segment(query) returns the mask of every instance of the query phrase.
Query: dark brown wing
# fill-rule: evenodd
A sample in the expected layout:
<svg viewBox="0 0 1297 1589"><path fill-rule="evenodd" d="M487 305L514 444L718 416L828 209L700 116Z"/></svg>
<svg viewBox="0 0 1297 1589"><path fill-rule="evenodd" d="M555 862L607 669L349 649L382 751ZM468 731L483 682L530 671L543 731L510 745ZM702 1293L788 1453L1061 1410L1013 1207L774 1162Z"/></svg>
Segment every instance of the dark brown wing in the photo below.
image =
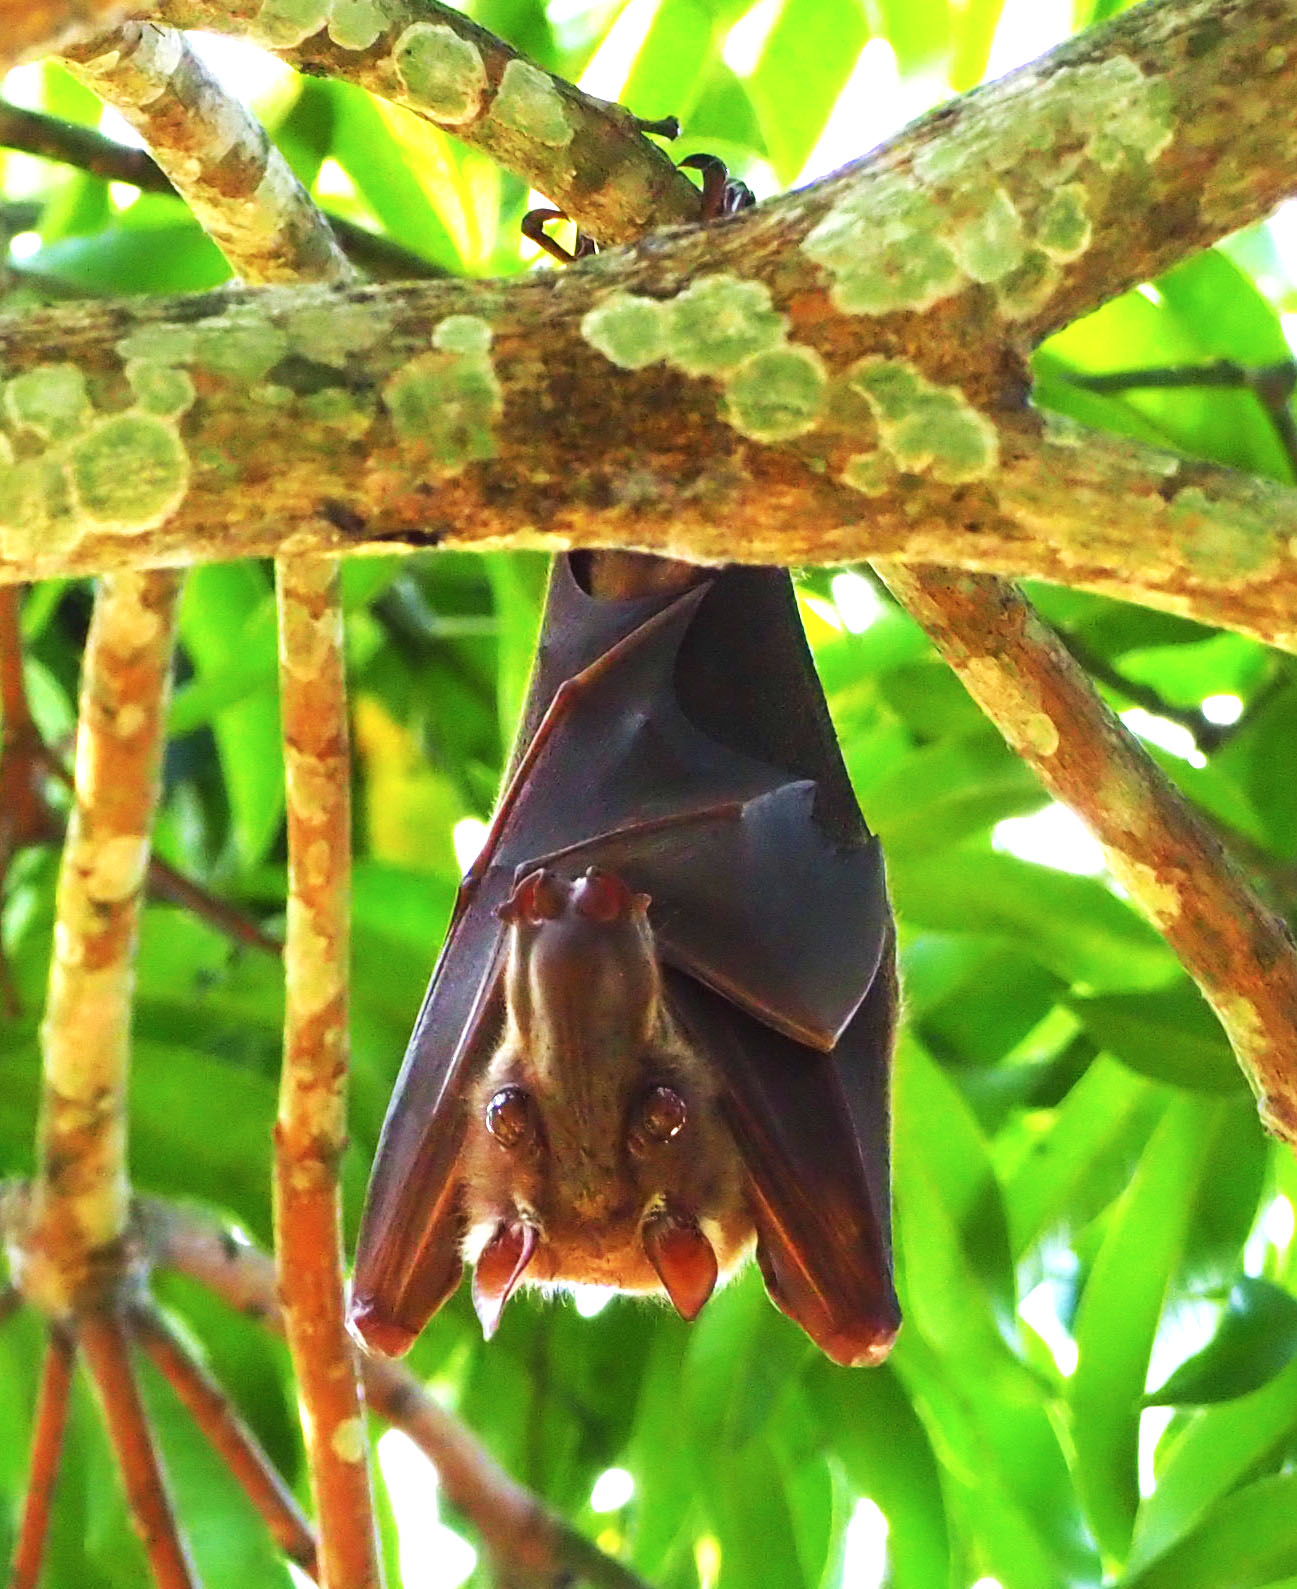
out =
<svg viewBox="0 0 1297 1589"><path fill-rule="evenodd" d="M459 1214L453 1179L465 1125L462 1098L497 1035L503 931L495 910L524 871L555 857L605 866L654 898L651 916L664 958L705 982L734 1007L789 1038L788 1063L811 1059L806 1045L828 1050L853 1021L877 975L891 925L880 859L854 805L800 628L787 576L772 570L727 570L677 596L601 602L580 591L567 560L558 560L512 778L501 800L483 856L466 877L447 941L414 1031L380 1141L357 1253L354 1317L369 1342L387 1351L406 1346L459 1279Z"/></svg>

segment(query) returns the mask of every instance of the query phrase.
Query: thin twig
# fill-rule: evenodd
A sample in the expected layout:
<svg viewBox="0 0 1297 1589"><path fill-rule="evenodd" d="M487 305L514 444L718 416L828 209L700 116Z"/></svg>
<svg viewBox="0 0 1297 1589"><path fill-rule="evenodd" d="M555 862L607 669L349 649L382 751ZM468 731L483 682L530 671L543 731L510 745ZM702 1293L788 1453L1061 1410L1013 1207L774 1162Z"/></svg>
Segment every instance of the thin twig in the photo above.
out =
<svg viewBox="0 0 1297 1589"><path fill-rule="evenodd" d="M985 578L951 578L939 570L888 565L880 570L894 593L925 628L969 692L1052 793L1076 812L1104 846L1112 873L1163 935L1213 1006L1256 1093L1267 1125L1290 1145L1297 1145L1297 951L1286 925L1259 901L1212 832L1100 698L1063 644L1014 588Z"/></svg>
<svg viewBox="0 0 1297 1589"><path fill-rule="evenodd" d="M158 1589L199 1589L199 1579L178 1529L166 1482L133 1371L128 1340L119 1316L108 1311L88 1314L77 1320L78 1343L98 1395L110 1438L121 1470L133 1523L144 1545Z"/></svg>
<svg viewBox="0 0 1297 1589"><path fill-rule="evenodd" d="M501 1470L468 1429L437 1404L417 1378L400 1363L366 1358L360 1363L365 1385L375 1411L414 1440L437 1469L449 1498L478 1534L486 1551L500 1564L511 1563L525 1571L558 1574L567 1569L602 1589L647 1589L640 1577L610 1558ZM273 1263L265 1254L199 1210L181 1209L156 1199L140 1199L138 1206L141 1234L153 1262L189 1276L238 1311L283 1334Z"/></svg>
<svg viewBox="0 0 1297 1589"><path fill-rule="evenodd" d="M35 1589L41 1573L62 1449L74 1356L72 1338L59 1327L48 1329L40 1381L22 1514L11 1569L8 1589Z"/></svg>
<svg viewBox="0 0 1297 1589"><path fill-rule="evenodd" d="M1167 390L1209 388L1246 390L1254 394L1271 424L1287 462L1291 479L1297 480L1297 430L1292 411L1292 398L1297 385L1297 364L1288 358L1265 366L1248 366L1229 359L1201 365L1148 367L1095 374L1072 371L1066 376L1070 383L1098 394L1121 394L1136 388Z"/></svg>
<svg viewBox="0 0 1297 1589"><path fill-rule="evenodd" d="M312 1528L254 1436L216 1381L195 1361L180 1338L154 1309L142 1306L132 1312L132 1324L138 1340L265 1521L283 1552L310 1576L316 1577L316 1546Z"/></svg>
<svg viewBox="0 0 1297 1589"><path fill-rule="evenodd" d="M0 101L0 145L78 168L104 180L131 184L146 193L179 196L173 183L147 150L128 147L93 130L59 118ZM349 259L375 279L445 279L448 271L409 248L333 212L326 211L328 223ZM28 225L36 224L40 210L33 210Z"/></svg>

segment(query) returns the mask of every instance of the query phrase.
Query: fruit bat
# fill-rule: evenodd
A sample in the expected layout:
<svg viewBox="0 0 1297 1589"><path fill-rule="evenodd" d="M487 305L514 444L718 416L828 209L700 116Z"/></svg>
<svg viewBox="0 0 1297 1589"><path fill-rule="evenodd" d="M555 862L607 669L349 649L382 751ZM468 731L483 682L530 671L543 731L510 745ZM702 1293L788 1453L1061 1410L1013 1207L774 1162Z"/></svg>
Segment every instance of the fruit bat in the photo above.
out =
<svg viewBox="0 0 1297 1589"><path fill-rule="evenodd" d="M692 1320L717 1283L754 1249L770 1298L839 1364L875 1363L887 1353L900 1321L890 1273L888 1074L897 1004L893 923L879 847L856 807L785 572L764 567L709 571L631 554L593 553L556 559L517 745L483 850L468 871L386 1116L362 1221L353 1285L352 1327L371 1350L402 1353L474 1264L473 1300L488 1337L515 1287L594 1284L665 1297Z"/></svg>

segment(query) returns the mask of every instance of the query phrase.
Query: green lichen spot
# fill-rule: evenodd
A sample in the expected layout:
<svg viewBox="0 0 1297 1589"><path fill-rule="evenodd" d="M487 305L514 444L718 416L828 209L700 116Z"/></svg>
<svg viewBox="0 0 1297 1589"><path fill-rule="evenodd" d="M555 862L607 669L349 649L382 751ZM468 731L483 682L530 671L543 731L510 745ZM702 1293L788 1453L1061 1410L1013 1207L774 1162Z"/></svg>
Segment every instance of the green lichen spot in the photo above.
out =
<svg viewBox="0 0 1297 1589"><path fill-rule="evenodd" d="M192 380L184 370L147 361L131 361L126 366L127 378L135 394L139 408L149 413L164 417L175 417L185 412L192 404L196 395Z"/></svg>
<svg viewBox="0 0 1297 1589"><path fill-rule="evenodd" d="M1002 315L1009 320L1024 319L1040 311L1049 301L1058 285L1061 275L1058 265L1041 250L1032 250L1016 270L996 284L997 299Z"/></svg>
<svg viewBox="0 0 1297 1589"><path fill-rule="evenodd" d="M70 461L73 489L82 514L98 523L129 531L144 531L163 522L183 499L189 480L189 459L173 424L147 414L123 413L101 420L71 447Z"/></svg>
<svg viewBox="0 0 1297 1589"><path fill-rule="evenodd" d="M332 0L328 25L329 37L341 48L359 51L371 46L384 30L389 20L381 0Z"/></svg>
<svg viewBox="0 0 1297 1589"><path fill-rule="evenodd" d="M948 242L939 234L945 218L913 181L896 173L886 173L832 207L801 244L810 257L833 274L835 282L830 295L836 306L848 313L881 314L904 309L924 309L961 289L967 281Z"/></svg>
<svg viewBox="0 0 1297 1589"><path fill-rule="evenodd" d="M83 429L92 415L84 374L73 364L50 364L37 367L10 380L4 388L4 407L15 427L28 429L51 441L63 440Z"/></svg>
<svg viewBox="0 0 1297 1589"><path fill-rule="evenodd" d="M725 272L700 278L674 299L665 303L665 350L670 361L689 375L726 374L755 354L783 342L788 319L773 309L770 291L763 282L743 280Z"/></svg>
<svg viewBox="0 0 1297 1589"><path fill-rule="evenodd" d="M725 419L740 433L760 442L773 442L789 439L813 429L824 406L827 379L822 360L814 350L799 346L781 346L755 354L737 370L725 387Z"/></svg>
<svg viewBox="0 0 1297 1589"><path fill-rule="evenodd" d="M45 527L47 520L43 486L43 460L26 459L17 463L0 461L0 526L23 531L29 536Z"/></svg>
<svg viewBox="0 0 1297 1589"><path fill-rule="evenodd" d="M1082 184L1070 183L1059 188L1036 216L1034 241L1041 250L1052 259L1064 263L1079 257L1089 246L1092 234L1086 190Z"/></svg>
<svg viewBox="0 0 1297 1589"><path fill-rule="evenodd" d="M495 425L503 408L500 387L489 359L481 355L427 353L414 359L386 383L383 394L397 433L406 440L422 444L440 470L456 472L470 462L492 458L497 452Z"/></svg>
<svg viewBox="0 0 1297 1589"><path fill-rule="evenodd" d="M471 355L485 355L490 349L493 333L488 322L477 316L463 314L448 316L440 321L434 331L432 340L435 348L444 352Z"/></svg>
<svg viewBox="0 0 1297 1589"><path fill-rule="evenodd" d="M618 367L631 370L643 368L665 356L668 313L665 305L656 300L618 290L609 294L585 314L580 325L582 335L593 347Z"/></svg>
<svg viewBox="0 0 1297 1589"><path fill-rule="evenodd" d="M317 362L341 366L352 353L364 351L385 341L391 332L393 321L392 313L376 301L355 302L333 289L320 288L311 295L316 301L299 302L283 316L282 323L288 346L292 351Z"/></svg>
<svg viewBox="0 0 1297 1589"><path fill-rule="evenodd" d="M493 120L542 145L558 148L571 142L575 130L562 99L549 76L528 62L514 57L506 66L490 113Z"/></svg>
<svg viewBox="0 0 1297 1589"><path fill-rule="evenodd" d="M250 27L255 39L272 47L295 47L314 34L325 24L329 10L329 0L265 0Z"/></svg>
<svg viewBox="0 0 1297 1589"><path fill-rule="evenodd" d="M372 407L360 402L349 392L339 388L327 388L308 395L300 401L301 412L310 419L321 422L350 439L359 439L368 431L373 418Z"/></svg>
<svg viewBox="0 0 1297 1589"><path fill-rule="evenodd" d="M1003 188L997 186L981 211L955 230L951 240L952 251L963 272L973 281L991 283L1006 275L1020 263L1024 252L1024 231L1021 216Z"/></svg>
<svg viewBox="0 0 1297 1589"><path fill-rule="evenodd" d="M1225 581L1250 578L1275 560L1280 546L1271 515L1260 500L1255 507L1239 500L1221 502L1211 499L1199 487L1186 487L1177 493L1167 507L1168 518L1176 544L1191 565L1210 577Z"/></svg>
<svg viewBox="0 0 1297 1589"><path fill-rule="evenodd" d="M190 327L155 324L142 326L131 332L116 344L116 351L124 361L142 360L165 364L182 364L193 360L197 347L197 337Z"/></svg>
<svg viewBox="0 0 1297 1589"><path fill-rule="evenodd" d="M1085 78L1081 91L1088 104L1078 104L1078 111L1088 116L1092 155L1100 166L1110 170L1132 158L1153 162L1173 140L1172 102L1169 87L1163 79L1146 79L1138 65L1128 57L1115 56L1098 65L1076 69L1079 78Z"/></svg>
<svg viewBox="0 0 1297 1589"><path fill-rule="evenodd" d="M195 362L211 372L252 383L261 380L289 351L289 336L260 312L254 310L238 315L230 314L195 329Z"/></svg>
<svg viewBox="0 0 1297 1589"><path fill-rule="evenodd" d="M889 456L882 449L854 454L848 458L842 472L841 479L846 485L869 496L882 495L892 488L896 481L896 468Z"/></svg>
<svg viewBox="0 0 1297 1589"><path fill-rule="evenodd" d="M449 125L468 123L478 115L487 80L484 63L477 47L443 23L415 22L402 33L393 47L393 62L410 101L436 121Z"/></svg>
<svg viewBox="0 0 1297 1589"><path fill-rule="evenodd" d="M986 477L998 463L998 439L993 425L970 404L958 388L933 384L905 361L871 357L860 361L851 372L849 384L867 399L877 418L880 440L900 472L927 473L943 483L955 484Z"/></svg>

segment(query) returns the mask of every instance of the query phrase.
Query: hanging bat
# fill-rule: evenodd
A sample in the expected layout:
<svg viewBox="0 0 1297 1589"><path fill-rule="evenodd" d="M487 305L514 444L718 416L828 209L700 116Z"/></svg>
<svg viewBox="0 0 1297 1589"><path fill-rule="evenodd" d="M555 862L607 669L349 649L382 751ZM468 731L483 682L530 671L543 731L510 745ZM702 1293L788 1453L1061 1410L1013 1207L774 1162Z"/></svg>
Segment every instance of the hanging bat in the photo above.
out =
<svg viewBox="0 0 1297 1589"><path fill-rule="evenodd" d="M516 1286L598 1285L664 1296L688 1319L753 1249L772 1300L840 1364L880 1361L900 1324L890 1273L888 1075L896 1009L894 930L878 843L865 827L854 800L784 571L735 567L716 572L629 554L595 553L556 560L517 747L482 853L468 872L387 1113L364 1212L354 1277L352 1325L367 1347L386 1353L404 1352L473 1262L473 1300L488 1338Z"/></svg>

